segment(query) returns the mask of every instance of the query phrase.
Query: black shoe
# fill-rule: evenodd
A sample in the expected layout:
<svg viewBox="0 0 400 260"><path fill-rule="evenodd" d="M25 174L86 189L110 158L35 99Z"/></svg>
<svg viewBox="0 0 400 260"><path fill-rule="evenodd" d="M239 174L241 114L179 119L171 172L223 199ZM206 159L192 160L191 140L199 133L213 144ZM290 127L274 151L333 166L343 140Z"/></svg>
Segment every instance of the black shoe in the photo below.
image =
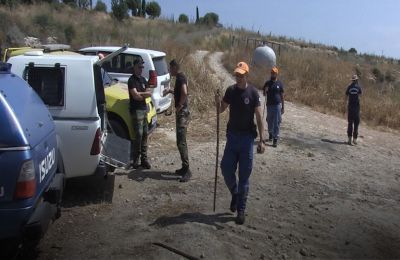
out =
<svg viewBox="0 0 400 260"><path fill-rule="evenodd" d="M183 167L175 171L176 176L177 175L179 175L183 176L186 172L188 169L189 168Z"/></svg>
<svg viewBox="0 0 400 260"><path fill-rule="evenodd" d="M150 164L147 160L143 160L141 163L142 168L147 169L151 169L151 165Z"/></svg>
<svg viewBox="0 0 400 260"><path fill-rule="evenodd" d="M192 175L191 171L189 170L191 169L187 169L186 171L182 176L180 180L180 182L188 182L190 179Z"/></svg>
<svg viewBox="0 0 400 260"><path fill-rule="evenodd" d="M269 134L268 142L269 141L270 143L273 139L273 138L272 134Z"/></svg>
<svg viewBox="0 0 400 260"><path fill-rule="evenodd" d="M277 139L273 139L273 145L271 146L276 147L277 147L277 144L278 140Z"/></svg>
<svg viewBox="0 0 400 260"><path fill-rule="evenodd" d="M134 169L138 169L140 165L136 162L135 164L133 161L131 161L126 165L125 169L127 170Z"/></svg>
<svg viewBox="0 0 400 260"><path fill-rule="evenodd" d="M237 205L237 194L232 194L232 197L230 205L230 211L234 213L235 211L236 213Z"/></svg>
<svg viewBox="0 0 400 260"><path fill-rule="evenodd" d="M245 220L245 215L243 211L238 211L237 218L236 216L235 223L239 225L240 225L244 224Z"/></svg>

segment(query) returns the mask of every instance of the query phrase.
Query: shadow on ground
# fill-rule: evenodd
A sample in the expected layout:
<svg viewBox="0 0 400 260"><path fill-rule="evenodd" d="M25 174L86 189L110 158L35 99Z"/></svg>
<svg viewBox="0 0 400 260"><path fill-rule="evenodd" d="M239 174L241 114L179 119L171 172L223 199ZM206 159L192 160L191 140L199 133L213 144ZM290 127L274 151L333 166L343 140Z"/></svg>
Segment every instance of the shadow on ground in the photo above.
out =
<svg viewBox="0 0 400 260"><path fill-rule="evenodd" d="M64 192L62 205L64 208L68 208L76 206L82 206L90 204L107 203L112 203L113 196L114 192L114 186L115 176L111 175L106 178L100 175L96 175L92 176L88 176L84 177L72 178L67 180L66 187Z"/></svg>
<svg viewBox="0 0 400 260"><path fill-rule="evenodd" d="M128 173L128 178L134 180L138 182L142 182L146 180L147 179L161 180L170 181L176 181L180 179L180 176L166 171L158 171L148 170L136 169L138 170L133 170Z"/></svg>
<svg viewBox="0 0 400 260"><path fill-rule="evenodd" d="M184 213L178 216L164 216L160 217L152 223L151 222L150 226L155 226L164 227L172 225L184 224L193 222L214 226L219 230L225 228L220 224L229 222L235 220L235 217L230 213L221 213L210 215L203 214L198 212L192 213Z"/></svg>

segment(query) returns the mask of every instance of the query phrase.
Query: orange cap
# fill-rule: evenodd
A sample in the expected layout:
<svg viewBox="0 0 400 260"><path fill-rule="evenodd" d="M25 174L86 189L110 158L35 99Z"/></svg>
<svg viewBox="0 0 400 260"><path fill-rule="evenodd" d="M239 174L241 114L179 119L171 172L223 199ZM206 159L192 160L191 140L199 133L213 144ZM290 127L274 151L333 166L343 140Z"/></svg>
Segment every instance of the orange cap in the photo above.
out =
<svg viewBox="0 0 400 260"><path fill-rule="evenodd" d="M273 67L271 70L271 73L275 73L278 74L279 72L278 68L277 67Z"/></svg>
<svg viewBox="0 0 400 260"><path fill-rule="evenodd" d="M236 67L234 71L234 73L243 74L241 75L248 73L249 73L249 65L248 67L247 63L243 62L239 62Z"/></svg>

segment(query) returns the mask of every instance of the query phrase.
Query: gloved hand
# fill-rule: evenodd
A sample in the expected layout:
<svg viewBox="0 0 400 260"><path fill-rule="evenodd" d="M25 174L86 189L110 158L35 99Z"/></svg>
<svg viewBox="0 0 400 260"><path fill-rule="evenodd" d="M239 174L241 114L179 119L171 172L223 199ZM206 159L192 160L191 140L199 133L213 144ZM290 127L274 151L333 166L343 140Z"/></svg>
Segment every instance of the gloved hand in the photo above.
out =
<svg viewBox="0 0 400 260"><path fill-rule="evenodd" d="M257 147L257 153L262 154L265 152L265 146L263 142L261 141L260 141Z"/></svg>

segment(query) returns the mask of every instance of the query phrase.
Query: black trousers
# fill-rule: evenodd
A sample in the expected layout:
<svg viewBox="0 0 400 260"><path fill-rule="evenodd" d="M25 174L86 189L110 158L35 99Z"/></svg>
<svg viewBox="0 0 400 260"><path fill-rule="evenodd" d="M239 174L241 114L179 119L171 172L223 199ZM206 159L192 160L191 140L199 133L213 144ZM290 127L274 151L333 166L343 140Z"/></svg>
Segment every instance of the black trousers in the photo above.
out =
<svg viewBox="0 0 400 260"><path fill-rule="evenodd" d="M360 109L358 108L349 108L348 111L348 126L347 133L348 137L353 137L355 140L358 136L358 129L360 121Z"/></svg>

